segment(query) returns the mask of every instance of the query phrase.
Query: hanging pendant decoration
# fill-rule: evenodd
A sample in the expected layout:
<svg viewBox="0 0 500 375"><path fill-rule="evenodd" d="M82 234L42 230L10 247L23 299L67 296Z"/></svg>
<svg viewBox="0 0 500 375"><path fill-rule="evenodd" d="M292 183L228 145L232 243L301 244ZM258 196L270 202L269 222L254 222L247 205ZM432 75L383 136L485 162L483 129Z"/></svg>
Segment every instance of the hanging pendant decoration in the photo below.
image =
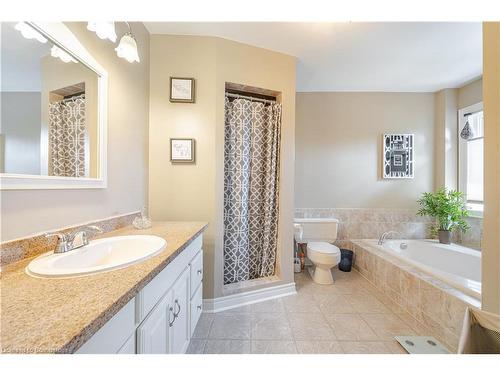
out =
<svg viewBox="0 0 500 375"><path fill-rule="evenodd" d="M469 119L469 115L471 114L466 114L467 119L465 125L460 133L460 137L465 140L468 140L473 138L474 136L474 134L471 127L470 128Z"/></svg>

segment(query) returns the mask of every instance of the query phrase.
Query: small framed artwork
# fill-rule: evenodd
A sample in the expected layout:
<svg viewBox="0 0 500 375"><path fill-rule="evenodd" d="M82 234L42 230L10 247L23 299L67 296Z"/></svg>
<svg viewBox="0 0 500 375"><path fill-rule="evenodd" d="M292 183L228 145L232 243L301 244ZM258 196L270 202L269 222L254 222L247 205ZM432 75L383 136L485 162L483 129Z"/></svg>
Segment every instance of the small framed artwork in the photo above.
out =
<svg viewBox="0 0 500 375"><path fill-rule="evenodd" d="M414 178L414 170L415 166L414 155L414 134L383 134L383 179L410 179Z"/></svg>
<svg viewBox="0 0 500 375"><path fill-rule="evenodd" d="M170 102L189 103L195 103L195 78L170 77Z"/></svg>
<svg viewBox="0 0 500 375"><path fill-rule="evenodd" d="M195 140L188 138L170 138L170 161L173 163L195 163Z"/></svg>

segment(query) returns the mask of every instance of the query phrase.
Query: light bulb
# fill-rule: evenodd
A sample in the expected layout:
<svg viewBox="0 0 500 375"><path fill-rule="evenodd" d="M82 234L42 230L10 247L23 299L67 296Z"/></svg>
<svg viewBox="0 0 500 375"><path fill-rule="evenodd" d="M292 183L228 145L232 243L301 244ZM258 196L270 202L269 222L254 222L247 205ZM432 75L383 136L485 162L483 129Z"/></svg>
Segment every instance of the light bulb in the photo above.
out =
<svg viewBox="0 0 500 375"><path fill-rule="evenodd" d="M35 39L40 42L42 43L46 43L47 39L41 34L32 27L26 23L24 22L19 22L15 25L15 29L19 31L25 39Z"/></svg>
<svg viewBox="0 0 500 375"><path fill-rule="evenodd" d="M131 33L127 32L126 34L121 37L119 44L115 49L117 53L118 57L124 58L131 63L136 62L140 62L137 49L137 45L135 39Z"/></svg>
<svg viewBox="0 0 500 375"><path fill-rule="evenodd" d="M71 62L77 63L77 61L66 52L60 48L55 45L51 48L51 56L59 59L66 63Z"/></svg>

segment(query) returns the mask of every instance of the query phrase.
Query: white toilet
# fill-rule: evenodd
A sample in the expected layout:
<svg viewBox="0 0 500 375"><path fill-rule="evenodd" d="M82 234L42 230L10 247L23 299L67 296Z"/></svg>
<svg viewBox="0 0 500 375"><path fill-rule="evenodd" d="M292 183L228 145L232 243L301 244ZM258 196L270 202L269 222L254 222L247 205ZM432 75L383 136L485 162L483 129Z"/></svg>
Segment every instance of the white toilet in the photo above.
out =
<svg viewBox="0 0 500 375"><path fill-rule="evenodd" d="M333 284L333 279L331 269L339 264L340 260L340 249L332 243L336 240L337 236L338 220L333 218L294 218L295 232L295 238L297 243L307 243L307 258L314 264L314 268L309 268L313 281L319 284Z"/></svg>

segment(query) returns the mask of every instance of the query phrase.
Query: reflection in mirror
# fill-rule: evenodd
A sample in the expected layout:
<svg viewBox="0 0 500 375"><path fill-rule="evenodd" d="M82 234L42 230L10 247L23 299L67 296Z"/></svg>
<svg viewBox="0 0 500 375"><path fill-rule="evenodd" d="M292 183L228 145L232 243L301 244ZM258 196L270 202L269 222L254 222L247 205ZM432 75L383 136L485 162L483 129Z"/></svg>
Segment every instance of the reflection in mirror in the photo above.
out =
<svg viewBox="0 0 500 375"><path fill-rule="evenodd" d="M97 102L99 75L26 23L1 23L1 92L0 173L94 178L99 178L98 125Z"/></svg>

